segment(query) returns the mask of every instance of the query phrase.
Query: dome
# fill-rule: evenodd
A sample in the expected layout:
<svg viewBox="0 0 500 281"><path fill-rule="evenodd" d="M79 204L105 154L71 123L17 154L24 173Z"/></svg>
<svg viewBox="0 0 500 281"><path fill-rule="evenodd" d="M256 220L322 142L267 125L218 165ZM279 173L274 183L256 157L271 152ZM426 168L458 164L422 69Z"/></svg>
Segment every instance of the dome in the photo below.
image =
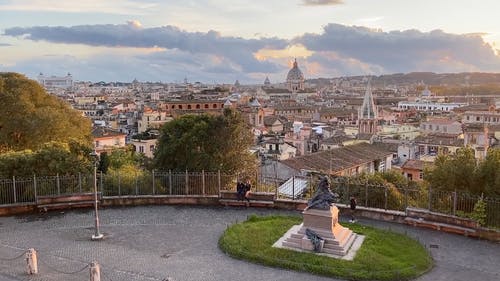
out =
<svg viewBox="0 0 500 281"><path fill-rule="evenodd" d="M287 81L291 81L304 80L304 76L302 72L299 68L296 60L295 59L293 66L293 67L288 73L287 77Z"/></svg>

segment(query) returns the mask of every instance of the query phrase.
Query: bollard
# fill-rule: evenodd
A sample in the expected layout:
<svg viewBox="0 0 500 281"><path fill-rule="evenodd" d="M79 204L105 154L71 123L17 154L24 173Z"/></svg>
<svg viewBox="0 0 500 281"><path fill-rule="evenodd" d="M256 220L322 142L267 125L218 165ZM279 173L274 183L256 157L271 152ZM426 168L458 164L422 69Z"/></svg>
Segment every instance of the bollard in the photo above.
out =
<svg viewBox="0 0 500 281"><path fill-rule="evenodd" d="M90 265L90 281L100 281L100 267L98 263L94 261Z"/></svg>
<svg viewBox="0 0 500 281"><path fill-rule="evenodd" d="M26 253L27 270L27 274L30 275L38 274L37 255L36 249L30 248Z"/></svg>

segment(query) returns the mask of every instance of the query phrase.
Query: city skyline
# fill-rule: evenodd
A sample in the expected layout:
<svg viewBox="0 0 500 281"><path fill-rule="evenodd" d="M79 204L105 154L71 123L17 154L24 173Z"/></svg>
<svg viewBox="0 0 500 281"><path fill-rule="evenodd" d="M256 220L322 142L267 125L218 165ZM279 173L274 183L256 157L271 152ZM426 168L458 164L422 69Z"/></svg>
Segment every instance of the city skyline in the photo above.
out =
<svg viewBox="0 0 500 281"><path fill-rule="evenodd" d="M262 83L267 75L273 83L284 81L295 56L306 78L329 77L352 75L374 75L418 71L449 72L500 72L500 58L498 50L500 42L500 25L494 13L500 6L496 1L485 0L479 5L466 1L403 1L392 0L370 1L355 0L253 1L164 1L150 0L64 2L45 0L12 1L0 0L0 71L17 71L33 78L40 72L49 75L64 75L70 71L77 80L106 81L130 81L136 78L143 81L181 82L185 77L190 81L233 83L236 79L243 83Z"/></svg>

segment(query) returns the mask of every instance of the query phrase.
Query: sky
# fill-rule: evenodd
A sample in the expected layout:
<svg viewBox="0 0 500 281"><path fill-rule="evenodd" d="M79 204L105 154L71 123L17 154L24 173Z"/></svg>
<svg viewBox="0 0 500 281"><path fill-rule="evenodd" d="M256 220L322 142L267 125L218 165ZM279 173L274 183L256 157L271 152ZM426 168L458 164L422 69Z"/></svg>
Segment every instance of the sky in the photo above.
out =
<svg viewBox="0 0 500 281"><path fill-rule="evenodd" d="M146 81L179 82L187 78L189 82L220 83L263 83L266 76L274 83L283 82L295 58L306 78L333 77L356 75L375 75L421 71L444 73L469 72L500 72L500 2L496 0L289 0L110 0L0 0L0 71L16 71L35 79L38 74L63 76L70 72L76 81Z"/></svg>

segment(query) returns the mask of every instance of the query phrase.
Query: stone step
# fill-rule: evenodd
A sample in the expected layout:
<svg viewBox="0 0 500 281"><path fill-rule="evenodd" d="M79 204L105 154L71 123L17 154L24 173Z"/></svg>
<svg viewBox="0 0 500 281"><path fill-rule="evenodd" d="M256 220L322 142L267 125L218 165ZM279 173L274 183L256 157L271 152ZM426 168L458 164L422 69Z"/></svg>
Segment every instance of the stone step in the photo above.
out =
<svg viewBox="0 0 500 281"><path fill-rule="evenodd" d="M229 199L220 199L219 202L221 205L228 206L238 206L245 207L243 206L250 207L263 207L270 208L274 207L274 202L272 201L262 201L250 200L250 202L246 201L241 201Z"/></svg>
<svg viewBox="0 0 500 281"><path fill-rule="evenodd" d="M475 229L465 227L454 225L438 222L428 221L424 219L408 217L404 219L405 223L414 226L422 227L436 230L445 232L458 234L466 236L471 235L472 235L477 232L476 231Z"/></svg>

